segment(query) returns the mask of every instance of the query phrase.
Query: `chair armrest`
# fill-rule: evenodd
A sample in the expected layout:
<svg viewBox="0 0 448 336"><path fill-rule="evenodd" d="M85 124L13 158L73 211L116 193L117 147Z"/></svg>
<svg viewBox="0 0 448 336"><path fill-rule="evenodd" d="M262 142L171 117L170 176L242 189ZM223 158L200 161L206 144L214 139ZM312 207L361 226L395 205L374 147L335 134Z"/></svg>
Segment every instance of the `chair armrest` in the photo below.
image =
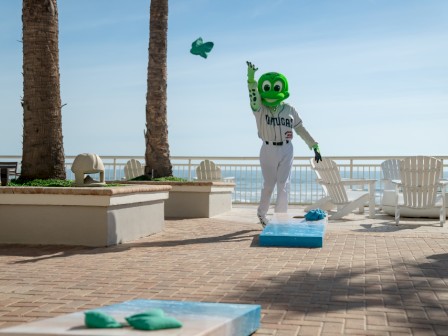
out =
<svg viewBox="0 0 448 336"><path fill-rule="evenodd" d="M317 178L316 181L318 184L323 185L330 185L330 183L329 183Z"/></svg>
<svg viewBox="0 0 448 336"><path fill-rule="evenodd" d="M343 185L369 185L371 186L375 184L377 180L375 179L350 179L348 180L342 180L341 183ZM325 185L332 185L332 183L327 182L323 181L320 179L316 179L316 181L318 184Z"/></svg>
<svg viewBox="0 0 448 336"><path fill-rule="evenodd" d="M316 178L316 182L321 185L331 185L331 183L323 181L322 179L318 178Z"/></svg>
<svg viewBox="0 0 448 336"><path fill-rule="evenodd" d="M398 186L400 186L402 183L402 181L400 180L391 180L392 183Z"/></svg>
<svg viewBox="0 0 448 336"><path fill-rule="evenodd" d="M343 179L341 181L343 185L364 185L377 183L375 182L378 180L374 179Z"/></svg>

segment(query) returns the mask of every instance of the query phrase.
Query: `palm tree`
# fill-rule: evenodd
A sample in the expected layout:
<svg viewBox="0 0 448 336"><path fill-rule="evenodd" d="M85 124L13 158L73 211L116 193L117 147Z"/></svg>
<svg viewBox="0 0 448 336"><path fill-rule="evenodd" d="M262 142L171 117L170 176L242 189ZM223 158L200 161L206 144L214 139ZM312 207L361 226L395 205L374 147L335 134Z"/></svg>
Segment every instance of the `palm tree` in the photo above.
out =
<svg viewBox="0 0 448 336"><path fill-rule="evenodd" d="M146 144L145 159L146 163L145 170L145 175L150 176L154 178L172 176L172 168L169 149L168 138L167 115L167 40L168 18L168 0L151 0L150 11L150 24L149 55L147 81L146 114L146 121L145 140Z"/></svg>
<svg viewBox="0 0 448 336"><path fill-rule="evenodd" d="M60 88L58 37L58 15L57 0L23 0L22 14L23 32L23 69L24 93L22 102L23 110L23 145L21 179L48 179L52 178L65 179L66 177L63 145Z"/></svg>

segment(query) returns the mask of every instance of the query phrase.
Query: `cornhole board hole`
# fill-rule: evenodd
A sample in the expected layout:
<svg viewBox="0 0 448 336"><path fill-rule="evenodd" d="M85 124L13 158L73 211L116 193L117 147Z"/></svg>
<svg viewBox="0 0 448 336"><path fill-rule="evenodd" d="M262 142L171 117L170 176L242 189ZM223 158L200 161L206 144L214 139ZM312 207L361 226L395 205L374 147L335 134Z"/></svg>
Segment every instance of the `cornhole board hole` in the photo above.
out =
<svg viewBox="0 0 448 336"><path fill-rule="evenodd" d="M120 323L125 322L125 317L156 308L162 309L167 316L171 316L183 323L182 328L165 329L153 331L136 330L129 327L114 329L100 329L86 328L84 324L84 312L78 312L7 328L0 330L0 336L17 336L21 335L34 336L61 336L65 335L114 336L150 335L165 336L204 336L208 335L219 336L234 336L239 335L243 336L253 334L259 327L260 323L261 309L260 305L216 303L138 299L95 309L114 317Z"/></svg>
<svg viewBox="0 0 448 336"><path fill-rule="evenodd" d="M309 247L314 248L323 246L323 241L327 222L327 218L316 221L307 221L303 218L296 218L286 213L284 214L275 214L259 236L259 242L260 246L294 247Z"/></svg>

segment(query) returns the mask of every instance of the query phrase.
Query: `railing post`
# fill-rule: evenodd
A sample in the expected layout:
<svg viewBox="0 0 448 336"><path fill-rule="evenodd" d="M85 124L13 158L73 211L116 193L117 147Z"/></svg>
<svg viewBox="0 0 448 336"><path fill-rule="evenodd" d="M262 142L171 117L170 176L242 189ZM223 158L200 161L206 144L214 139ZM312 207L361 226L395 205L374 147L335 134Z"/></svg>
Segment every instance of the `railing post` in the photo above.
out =
<svg viewBox="0 0 448 336"><path fill-rule="evenodd" d="M443 179L444 179L444 174L445 170L444 167L445 169L444 164L444 160L442 159L440 159L442 164L442 169L440 178Z"/></svg>
<svg viewBox="0 0 448 336"><path fill-rule="evenodd" d="M117 180L116 175L116 158L114 158L113 161L113 177L114 181Z"/></svg>
<svg viewBox="0 0 448 336"><path fill-rule="evenodd" d="M353 168L354 170L353 163L353 159L350 159L350 177L352 180L353 176Z"/></svg>
<svg viewBox="0 0 448 336"><path fill-rule="evenodd" d="M190 181L192 180L191 171L192 167L191 166L191 159L188 159L188 180Z"/></svg>

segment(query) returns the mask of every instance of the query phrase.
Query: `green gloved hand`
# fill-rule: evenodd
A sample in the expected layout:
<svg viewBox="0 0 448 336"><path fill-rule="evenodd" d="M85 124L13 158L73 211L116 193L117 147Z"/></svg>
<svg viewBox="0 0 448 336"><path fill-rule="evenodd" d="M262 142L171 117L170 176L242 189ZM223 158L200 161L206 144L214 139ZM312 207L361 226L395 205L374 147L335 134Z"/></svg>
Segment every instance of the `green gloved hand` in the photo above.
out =
<svg viewBox="0 0 448 336"><path fill-rule="evenodd" d="M248 82L251 83L256 83L255 78L255 72L259 69L255 67L255 65L248 61L246 62L248 66L247 72Z"/></svg>
<svg viewBox="0 0 448 336"><path fill-rule="evenodd" d="M322 161L322 156L321 158L320 150L318 144L317 144L312 147L312 150L313 148L315 154L315 158L314 158L317 163L320 161Z"/></svg>

